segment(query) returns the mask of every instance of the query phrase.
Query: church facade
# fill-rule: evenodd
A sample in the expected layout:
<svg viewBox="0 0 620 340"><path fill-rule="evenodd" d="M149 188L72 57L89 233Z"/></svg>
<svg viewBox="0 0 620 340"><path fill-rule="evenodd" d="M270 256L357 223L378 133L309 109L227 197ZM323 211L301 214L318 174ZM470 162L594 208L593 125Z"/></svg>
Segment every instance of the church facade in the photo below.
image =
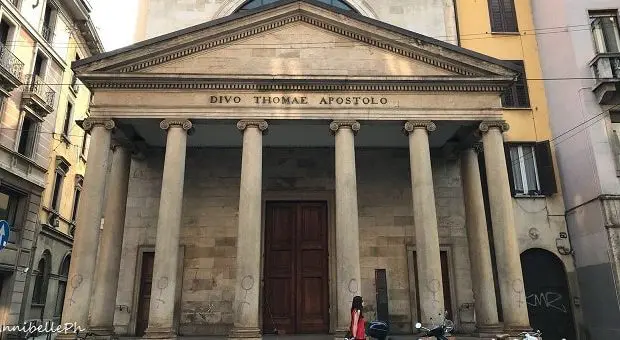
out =
<svg viewBox="0 0 620 340"><path fill-rule="evenodd" d="M91 116L81 124L92 135L62 321L86 325L94 332L164 338L180 335L226 335L232 338L258 338L267 333L343 335L349 324L351 300L358 294L365 298L367 319L389 320L393 334L412 334L417 321L429 326L452 320L457 334L492 334L532 329L532 321L548 310L561 311L571 334L576 334L575 287L570 258L559 258L566 226L562 217L544 215L562 204L549 142L511 148L505 141L512 123L502 106L501 95L515 83L521 69L512 64L345 10L324 2L284 0L198 25L73 63L77 74L93 93ZM531 249L552 253L559 263L564 285L551 293L531 290L545 275L532 275L523 266ZM532 187L521 196L514 189ZM101 216L104 220L99 244Z"/></svg>

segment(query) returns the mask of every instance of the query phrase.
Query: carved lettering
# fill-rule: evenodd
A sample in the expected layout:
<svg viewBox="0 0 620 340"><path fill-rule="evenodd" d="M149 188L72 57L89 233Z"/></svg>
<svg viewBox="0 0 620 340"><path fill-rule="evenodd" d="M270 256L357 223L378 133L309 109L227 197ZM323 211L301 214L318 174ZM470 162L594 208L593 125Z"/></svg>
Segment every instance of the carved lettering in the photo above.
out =
<svg viewBox="0 0 620 340"><path fill-rule="evenodd" d="M234 103L239 104L241 101L241 97L237 96L211 96L210 99L210 103L215 104L225 104Z"/></svg>
<svg viewBox="0 0 620 340"><path fill-rule="evenodd" d="M251 96L246 99L240 96L214 96L209 96L209 103L222 105L231 104L240 104L247 100L255 105L276 105L280 106L299 105L308 105L312 104L316 105L357 106L361 105L370 106L389 105L389 98L369 96L367 97L359 96L350 97L346 96L323 96L319 98L310 98L306 96Z"/></svg>

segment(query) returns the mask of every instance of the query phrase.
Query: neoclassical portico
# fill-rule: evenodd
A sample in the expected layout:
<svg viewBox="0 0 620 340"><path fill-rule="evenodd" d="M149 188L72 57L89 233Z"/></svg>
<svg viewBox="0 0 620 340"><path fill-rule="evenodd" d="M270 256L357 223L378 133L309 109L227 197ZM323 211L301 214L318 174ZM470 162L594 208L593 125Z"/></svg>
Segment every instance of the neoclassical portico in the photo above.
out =
<svg viewBox="0 0 620 340"><path fill-rule="evenodd" d="M95 289L93 299L74 305L68 292L63 322L88 322L88 308L92 311L88 326L96 331L170 339L180 335L227 335L231 338L258 339L275 328L290 333L331 333L341 337L348 326L350 304L356 294L365 297L372 317L379 311L375 288L385 283L395 327L410 334L416 321L432 325L454 316L457 304L473 303L476 311L475 325L457 324L463 331L483 333L500 330L489 244L494 243L505 328L512 331L529 327L505 158L503 133L509 128L501 115L499 93L514 80L514 69L498 60L350 14L337 13L302 1L272 7L237 19L198 26L184 32L78 62L75 67L83 82L93 90L92 118L84 126L94 126L90 164L106 165L113 133L141 150L141 158L129 162L128 144L114 146L107 202L102 201L105 174L98 170L86 180L78 223L75 249L93 249L102 213L106 215L96 273L93 258L73 259L70 272ZM487 176L482 179L472 142L482 142ZM445 270L446 248L466 250L446 263L452 268ZM494 240L488 239L485 211L490 211ZM285 46L286 50L257 48L255 42ZM483 203L482 181L487 181L489 205ZM325 41L336 42L328 49L315 48ZM383 269L388 282L377 281ZM468 275L445 276L455 270Z"/></svg>

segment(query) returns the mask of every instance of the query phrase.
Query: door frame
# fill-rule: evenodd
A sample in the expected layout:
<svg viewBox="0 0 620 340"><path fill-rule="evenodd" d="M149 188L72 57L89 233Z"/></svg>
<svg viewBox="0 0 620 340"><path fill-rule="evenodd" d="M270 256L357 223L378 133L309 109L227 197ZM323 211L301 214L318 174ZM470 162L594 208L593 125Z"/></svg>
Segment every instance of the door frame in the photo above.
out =
<svg viewBox="0 0 620 340"><path fill-rule="evenodd" d="M449 306L454 320L452 320L457 331L461 326L457 308L458 301L456 285L457 285L454 265L452 244L448 242L441 242L445 239L440 237L440 252L447 252L448 275L448 279L450 283L451 305ZM416 244L406 246L407 255L408 271L410 303L411 323L412 329L415 333L415 323L419 321L419 317L417 311L417 304L415 280L416 276L413 252L417 250Z"/></svg>
<svg viewBox="0 0 620 340"><path fill-rule="evenodd" d="M152 252L155 253L155 245L139 245L137 249L135 268L135 273L136 273L133 286L133 291L132 304L129 308L130 316L127 331L127 335L131 335L135 336L137 327L137 321L141 282L142 278L142 265L144 253ZM175 296L175 303L173 319L173 324L176 331L180 330L180 318L183 282L185 245L179 243L179 260L177 274L177 284Z"/></svg>
<svg viewBox="0 0 620 340"><path fill-rule="evenodd" d="M265 245L265 236L266 214L267 203L271 201L290 202L302 202L306 201L325 202L327 206L327 216L328 250L327 258L328 262L328 297L329 331L330 335L334 333L337 325L337 308L333 308L337 303L336 261L335 246L336 235L335 230L335 191L299 191L263 191L262 195L261 238L260 275L259 310L259 322L262 328L263 322L263 314L264 275Z"/></svg>

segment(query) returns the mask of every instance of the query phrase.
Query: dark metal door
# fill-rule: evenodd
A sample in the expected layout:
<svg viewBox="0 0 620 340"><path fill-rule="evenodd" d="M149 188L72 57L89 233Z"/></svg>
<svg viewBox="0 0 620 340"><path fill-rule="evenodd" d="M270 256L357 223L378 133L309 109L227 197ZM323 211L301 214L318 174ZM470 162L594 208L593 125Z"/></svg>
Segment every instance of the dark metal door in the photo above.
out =
<svg viewBox="0 0 620 340"><path fill-rule="evenodd" d="M550 252L542 249L530 249L521 254L521 259L530 323L533 329L542 331L543 340L576 340L573 315L566 274L563 263L557 256Z"/></svg>

